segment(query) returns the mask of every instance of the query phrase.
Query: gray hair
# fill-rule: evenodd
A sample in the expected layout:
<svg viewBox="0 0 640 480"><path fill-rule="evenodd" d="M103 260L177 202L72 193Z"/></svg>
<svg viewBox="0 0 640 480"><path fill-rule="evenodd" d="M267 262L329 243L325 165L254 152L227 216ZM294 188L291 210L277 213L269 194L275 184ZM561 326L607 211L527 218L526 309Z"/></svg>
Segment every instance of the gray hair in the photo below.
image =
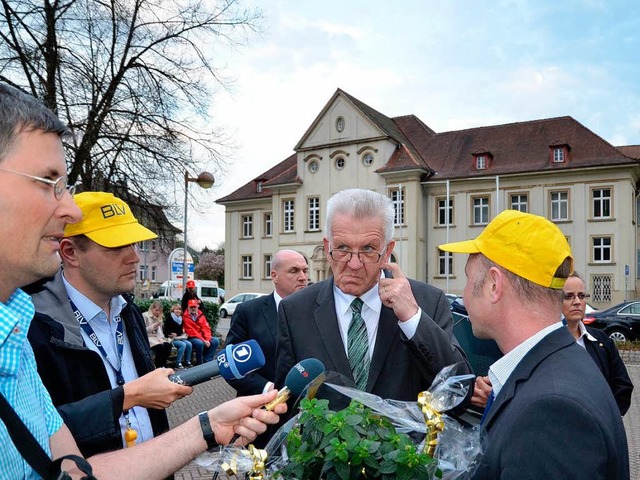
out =
<svg viewBox="0 0 640 480"><path fill-rule="evenodd" d="M331 240L331 227L336 214L346 214L356 220L368 218L378 218L382 223L385 244L387 244L393 239L395 210L389 198L379 193L370 190L362 189L346 189L335 194L327 201L327 212L324 231L327 239Z"/></svg>
<svg viewBox="0 0 640 480"><path fill-rule="evenodd" d="M54 133L61 137L69 133L67 128L50 109L35 98L17 89L6 84L0 83L0 163L4 159L13 147L19 134L38 130L48 133Z"/></svg>

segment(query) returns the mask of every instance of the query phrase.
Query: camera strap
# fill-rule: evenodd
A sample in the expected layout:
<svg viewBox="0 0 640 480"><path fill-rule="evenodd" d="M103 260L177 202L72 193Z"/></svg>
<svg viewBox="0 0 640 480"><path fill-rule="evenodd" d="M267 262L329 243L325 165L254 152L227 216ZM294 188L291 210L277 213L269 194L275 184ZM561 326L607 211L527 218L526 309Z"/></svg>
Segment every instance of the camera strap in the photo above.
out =
<svg viewBox="0 0 640 480"><path fill-rule="evenodd" d="M67 455L53 461L49 457L49 456L22 421L5 397L0 392L0 416L7 429L13 443L24 460L44 479L61 479L70 478L66 473L61 470L61 465L63 460L68 459L74 461L79 469L87 475L82 480L96 480L92 473L91 465L82 457L75 455Z"/></svg>

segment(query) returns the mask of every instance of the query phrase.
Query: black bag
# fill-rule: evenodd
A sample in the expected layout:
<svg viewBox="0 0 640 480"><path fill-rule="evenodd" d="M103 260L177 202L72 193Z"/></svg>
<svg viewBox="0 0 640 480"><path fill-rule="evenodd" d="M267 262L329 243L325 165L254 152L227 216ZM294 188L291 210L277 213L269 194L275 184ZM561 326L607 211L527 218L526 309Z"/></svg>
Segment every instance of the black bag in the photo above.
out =
<svg viewBox="0 0 640 480"><path fill-rule="evenodd" d="M5 424L12 440L17 449L21 455L34 470L45 480L69 480L72 478L66 472L61 470L62 461L66 459L74 461L76 465L85 475L81 480L98 480L93 476L91 465L83 458L77 455L66 455L53 461L49 457L42 447L34 437L2 394L0 392L0 417Z"/></svg>

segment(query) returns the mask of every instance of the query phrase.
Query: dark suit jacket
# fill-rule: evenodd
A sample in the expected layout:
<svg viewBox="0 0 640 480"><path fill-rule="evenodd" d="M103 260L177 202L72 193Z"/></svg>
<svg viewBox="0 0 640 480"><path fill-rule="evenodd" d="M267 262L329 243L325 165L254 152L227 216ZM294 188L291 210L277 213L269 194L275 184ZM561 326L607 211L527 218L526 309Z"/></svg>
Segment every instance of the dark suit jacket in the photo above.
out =
<svg viewBox="0 0 640 480"><path fill-rule="evenodd" d="M275 383L276 360L277 314L275 300L273 294L262 296L242 303L238 305L232 317L229 331L225 342L234 344L252 339L256 340L260 346L265 356L265 365L260 369L248 375L244 379L228 381L230 385L236 390L239 396L250 395L262 393L265 384L270 381Z"/></svg>
<svg viewBox="0 0 640 480"><path fill-rule="evenodd" d="M425 283L410 280L411 287L422 312L416 333L410 341L402 332L392 309L382 306L376 341L373 351L366 391L383 397L407 401L416 400L418 393L429 388L435 375L445 366L458 362L464 362L464 374L470 370L464 354L453 334L453 322L448 302L442 291ZM289 371L297 362L307 358L316 358L322 362L327 370L342 373L353 384L353 377L340 332L336 315L333 291L334 283L333 278L312 285L289 296L282 301L279 306L276 382L277 387L281 387ZM337 409L344 405L337 405L334 398L330 398L332 408Z"/></svg>
<svg viewBox="0 0 640 480"><path fill-rule="evenodd" d="M584 349L579 346L566 328L560 328L547 336L529 351L517 366L499 393L487 415L484 424L488 432L488 446L474 479L519 479L610 479L623 480L629 478L629 458L625 430L614 398L604 379Z"/></svg>
<svg viewBox="0 0 640 480"><path fill-rule="evenodd" d="M620 410L621 415L625 415L630 406L632 393L634 387L614 342L608 336L604 331L589 327L586 327L587 331L598 340L597 342L591 341L585 338L585 348L595 362L597 366L604 376L612 392Z"/></svg>

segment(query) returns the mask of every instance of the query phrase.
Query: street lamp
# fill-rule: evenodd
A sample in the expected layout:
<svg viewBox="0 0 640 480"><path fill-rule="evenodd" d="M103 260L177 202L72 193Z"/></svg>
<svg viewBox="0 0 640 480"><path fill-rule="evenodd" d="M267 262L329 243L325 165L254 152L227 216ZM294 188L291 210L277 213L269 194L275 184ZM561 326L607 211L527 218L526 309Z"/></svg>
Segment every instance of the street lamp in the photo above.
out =
<svg viewBox="0 0 640 480"><path fill-rule="evenodd" d="M185 194L184 201L184 241L183 264L183 295L186 291L186 286L188 274L187 267L187 256L188 252L187 247L187 221L188 199L188 186L189 182L195 182L202 188L207 189L212 187L215 181L213 174L206 172L202 172L195 178L189 177L188 171L185 170L184 179Z"/></svg>

